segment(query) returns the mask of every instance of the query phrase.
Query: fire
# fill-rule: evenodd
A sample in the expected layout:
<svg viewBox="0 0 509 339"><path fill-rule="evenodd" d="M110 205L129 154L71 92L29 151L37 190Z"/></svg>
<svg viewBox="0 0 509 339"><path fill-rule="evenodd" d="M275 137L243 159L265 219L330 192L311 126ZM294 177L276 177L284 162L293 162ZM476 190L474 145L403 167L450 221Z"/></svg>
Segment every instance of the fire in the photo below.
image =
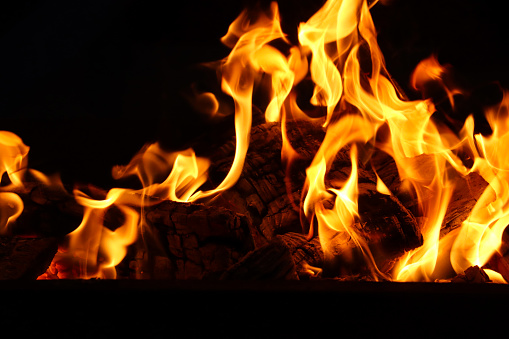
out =
<svg viewBox="0 0 509 339"><path fill-rule="evenodd" d="M431 117L436 110L432 99L406 100L390 76L377 41L376 30L370 12L370 4L362 0L330 0L298 29L298 44L294 47L282 30L277 3L272 3L269 11L260 13L254 20L246 10L232 23L222 41L232 52L219 64L222 91L232 98L235 106L235 155L229 171L218 186L205 190L211 160L197 155L193 149L167 151L158 143L145 146L126 166L116 166L112 172L115 179L136 175L142 185L142 189L113 188L101 199L96 199L75 188L74 197L84 208L83 221L67 237L67 242L55 261L70 261L81 278L116 278L115 268L125 257L128 247L135 242L141 229L149 226L144 216L145 207L167 200L182 202L212 202L215 197L234 186L241 175L249 146L253 112L253 94L259 86L269 97L265 109L266 122L280 122L283 140L282 161L289 167L299 156L287 138L287 121L294 119L311 119L297 106L295 86L305 79L312 80L314 87L310 103L324 108L325 116L319 119L326 134L306 173L301 208L310 239L317 234L327 261L341 262L338 274L346 273L361 260L372 278L402 281L433 281L461 273L471 266L484 266L501 247L503 233L509 221L509 167L505 155L509 150L509 95L505 96L501 104L485 111L493 132L489 137L474 133L473 117L468 118L460 132L456 133ZM395 161L403 189L417 198L423 245L401 255L391 273L382 272L363 236L365 232L359 212L359 166L370 161L359 154L370 154L369 150L383 151ZM0 171L10 179L0 192L0 230L4 233L23 210L23 202L13 189L23 186L28 149L15 134L0 131ZM483 177L489 185L461 226L445 236L440 236L445 216L454 191L461 179L474 172ZM418 63L411 80L412 87L426 95L426 87L429 82L440 84L454 108L454 96L463 92L446 80L451 66L444 66L433 56ZM191 102L195 109L210 116L223 116L216 95L210 92L196 93ZM345 180L327 180L336 156L346 150L350 157L350 173ZM119 209L122 219L114 230L105 225L105 216L109 208ZM394 195L373 167L378 193ZM33 176L46 185L56 184L39 172L30 169ZM487 269L490 279L497 282L506 282L500 273ZM473 166L464 165L461 154L470 154L473 160ZM274 46L277 41L289 47L284 52Z"/></svg>
<svg viewBox="0 0 509 339"><path fill-rule="evenodd" d="M104 200L96 200L91 198L79 191L75 191L76 201L85 207L82 223L72 232L68 235L69 243L67 253L62 254L60 260L66 256L71 256L70 260L75 261L78 266L78 276L84 278L89 278L93 277L114 279L116 275L115 267L120 263L127 253L127 247L133 243L137 237L137 230L139 214L132 208L118 203L124 191L112 189ZM104 219L107 208L112 206L116 206L120 209L125 220L119 227L114 230L108 229L104 224Z"/></svg>
<svg viewBox="0 0 509 339"><path fill-rule="evenodd" d="M5 174L11 183L6 186L0 188L0 234L5 234L9 232L9 228L13 221L15 221L23 211L23 203L20 197L16 193L8 192L23 185L23 171L27 165L27 155L29 149L18 136L10 132L4 131L0 131L0 148L1 152L0 159L0 175L3 179Z"/></svg>
<svg viewBox="0 0 509 339"><path fill-rule="evenodd" d="M508 215L509 189L508 184L509 163L504 155L507 151L509 136L508 114L509 96L505 93L502 103L486 112L486 116L493 130L493 134L487 138L479 134L475 135L471 143L479 146L480 151L476 158L472 170L477 172L490 184L472 210L469 217L458 231L456 239L451 250L451 263L456 272L473 265L484 266L502 244L502 234L509 222ZM490 279L498 281L503 280L499 273L487 269ZM467 130L473 128L470 120L466 127Z"/></svg>
<svg viewBox="0 0 509 339"><path fill-rule="evenodd" d="M18 187L23 185L23 178L22 180L23 172L27 166L27 156L29 149L18 136L10 132L4 131L0 131L0 146L2 150L2 154L0 158L0 172L2 176L6 174L14 187Z"/></svg>

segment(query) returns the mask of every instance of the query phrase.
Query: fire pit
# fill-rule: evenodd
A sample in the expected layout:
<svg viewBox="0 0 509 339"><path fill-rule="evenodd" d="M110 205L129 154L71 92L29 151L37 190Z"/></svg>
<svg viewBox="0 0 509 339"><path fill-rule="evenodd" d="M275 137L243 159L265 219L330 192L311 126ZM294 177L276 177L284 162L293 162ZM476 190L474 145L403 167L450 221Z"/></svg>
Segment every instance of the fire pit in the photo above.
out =
<svg viewBox="0 0 509 339"><path fill-rule="evenodd" d="M420 55L411 74L399 73L410 80L410 86L399 86L385 62L371 12L386 28L391 5L354 1L330 1L315 8L290 29L300 11L286 23L276 3L247 8L232 22L222 40L226 57L197 66L183 84L169 86L158 100L171 100L180 111L160 120L161 137L142 146L131 140L116 156L110 179L87 180L85 171L70 180L44 171L28 160L29 149L18 135L5 131L0 133L1 211L0 276L4 279L74 279L163 280L146 284L179 292L191 280L202 280L210 289L224 292L237 280L258 282L240 284L250 291L253 286L277 292L285 286L297 292L304 285L289 283L268 288L260 281L307 280L313 290L349 291L357 295L376 288L374 282L391 294L412 285L420 297L429 292L427 285L389 284L393 282L480 282L506 283L509 278L506 237L508 165L506 159L508 101L503 83L481 81L478 86L461 80L461 70L440 61L440 53ZM115 288L138 288L136 284L118 283ZM106 167L92 155L87 157L95 166ZM151 139L141 121L140 137ZM503 287L487 287L494 293L505 291ZM127 140L107 137L113 144ZM15 133L22 128L11 121ZM395 4L394 12L406 7ZM452 287L435 287L443 292ZM107 131L114 123L100 127ZM27 124L36 131L36 122Z"/></svg>

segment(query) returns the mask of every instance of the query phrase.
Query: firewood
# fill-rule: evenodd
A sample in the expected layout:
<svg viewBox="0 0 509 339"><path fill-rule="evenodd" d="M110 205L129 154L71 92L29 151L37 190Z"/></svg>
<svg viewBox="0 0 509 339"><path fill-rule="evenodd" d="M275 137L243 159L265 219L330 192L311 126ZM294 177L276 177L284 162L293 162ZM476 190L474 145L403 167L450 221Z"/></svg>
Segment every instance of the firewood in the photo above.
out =
<svg viewBox="0 0 509 339"><path fill-rule="evenodd" d="M22 187L18 187L13 190L21 199L23 203L23 212L16 220L9 225L4 236L0 237L0 279L35 279L45 273L57 252L58 245L63 236L72 231L81 223L83 209L61 185L46 185L39 182L27 180Z"/></svg>
<svg viewBox="0 0 509 339"><path fill-rule="evenodd" d="M364 234L366 234L366 239L375 256L379 255L381 260L385 260L417 247L422 244L422 238L418 224L414 216L395 196L383 194L377 191L375 185L371 183L359 183L359 207L360 223Z"/></svg>
<svg viewBox="0 0 509 339"><path fill-rule="evenodd" d="M150 268L155 269L157 277L173 279L196 279L216 276L221 274L238 261L248 252L254 249L254 244L247 218L242 215L220 207L203 205L196 203L184 203L165 201L157 205L147 208L146 213L146 220L151 226L152 235L144 234L144 239L153 239L155 243L159 243L159 252L157 244L150 246L148 251L140 249L131 267L143 267L147 278L151 275Z"/></svg>
<svg viewBox="0 0 509 339"><path fill-rule="evenodd" d="M53 237L37 238L2 236L0 239L0 280L11 279L21 279L34 280L46 271L57 251L57 247L58 239Z"/></svg>
<svg viewBox="0 0 509 339"><path fill-rule="evenodd" d="M318 237L314 237L308 240L306 236L301 233L289 232L284 234L275 236L276 238L281 240L290 251L295 267L296 272L300 280L306 280L316 276L323 266L324 256Z"/></svg>
<svg viewBox="0 0 509 339"><path fill-rule="evenodd" d="M470 173L469 175L463 178L459 179L459 181L456 185L449 205L446 212L442 226L441 235L444 235L461 226L462 222L467 219L472 209L481 195L489 184L477 173Z"/></svg>

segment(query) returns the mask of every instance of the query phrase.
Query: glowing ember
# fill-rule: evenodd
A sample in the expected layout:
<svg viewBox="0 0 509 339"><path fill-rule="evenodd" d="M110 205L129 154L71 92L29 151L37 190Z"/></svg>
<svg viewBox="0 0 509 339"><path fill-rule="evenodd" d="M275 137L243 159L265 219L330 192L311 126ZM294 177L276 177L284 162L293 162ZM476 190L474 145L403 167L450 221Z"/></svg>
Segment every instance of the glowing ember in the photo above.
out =
<svg viewBox="0 0 509 339"><path fill-rule="evenodd" d="M253 110L253 94L260 85L269 96L265 110L266 122L280 122L283 142L281 156L288 169L300 156L288 139L288 120L310 119L296 103L296 85L307 78L315 84L310 104L324 108L325 116L317 119L326 131L321 145L307 169L301 206L303 226L311 239L317 230L326 261L340 260L346 267L355 264L359 253L373 280L390 279L400 281L431 281L450 278L473 266L483 267L501 247L503 233L509 221L509 165L506 155L509 150L509 96L505 96L501 104L485 112L494 133L488 137L474 134L473 118L468 119L458 134L431 118L436 109L431 99L408 101L390 77L376 39L376 32L367 0L329 0L315 15L299 26L297 46L293 46L282 31L277 4L273 3L268 13L261 13L254 19L245 11L232 23L222 41L232 52L218 67L223 92L232 97L235 107L235 155L229 171L218 186L205 190L211 160L196 155L193 149L167 153L158 143L145 146L128 165L113 168L113 177L138 176L143 189L111 189L104 199L97 200L78 190L73 191L76 201L84 207L83 222L67 236L67 243L50 268L52 275L60 262L71 262L70 266L78 267L75 278L115 278L115 268L122 260L142 229L151 227L144 216L144 208L166 201L211 203L219 194L233 187L241 176L249 147ZM395 162L401 183L401 190L415 196L423 241L422 245L399 256L392 271L381 270L363 236L365 231L359 212L359 163L369 163L371 153L381 151L389 155ZM1 132L0 137L0 171L7 174L10 184L3 187L0 196L0 230L5 232L22 211L23 203L13 190L22 186L28 148L13 133ZM477 173L489 184L461 226L441 237L444 220L455 188L469 173ZM411 80L412 86L425 94L426 84L432 82L442 86L454 108L454 95L462 92L444 81L451 67L441 66L435 56L418 63ZM193 104L195 109L211 116L222 116L220 105L213 92L195 93ZM348 179L340 181L326 180L338 153L346 151L351 155ZM106 211L113 206L124 216L121 225L112 231L103 224ZM389 196L394 194L377 173L374 165L377 192ZM501 274L486 268L489 278L496 282L506 282ZM48 185L53 184L45 176L33 170L33 176ZM275 41L288 46L285 53L275 47ZM462 160L465 154L470 156L474 165L466 165ZM321 270L307 265L309 275ZM66 277L63 270L59 277Z"/></svg>

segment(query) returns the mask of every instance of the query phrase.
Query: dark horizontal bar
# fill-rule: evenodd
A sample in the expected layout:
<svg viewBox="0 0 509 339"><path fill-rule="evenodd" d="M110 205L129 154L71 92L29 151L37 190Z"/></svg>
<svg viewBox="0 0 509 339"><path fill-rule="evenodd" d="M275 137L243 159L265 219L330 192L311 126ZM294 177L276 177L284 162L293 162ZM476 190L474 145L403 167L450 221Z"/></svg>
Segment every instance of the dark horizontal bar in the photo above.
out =
<svg viewBox="0 0 509 339"><path fill-rule="evenodd" d="M192 293L196 292L215 293L319 293L324 292L336 294L364 293L381 295L394 293L402 295L413 294L446 294L450 295L473 294L509 296L509 285L486 283L420 283L384 282L373 282L363 281L357 282L333 280L293 281L215 281L181 280L174 281L164 280L107 280L93 279L91 280L46 280L30 281L0 280L0 290L15 293L25 293L63 291L70 292L98 292L102 291L117 293L141 292L158 293Z"/></svg>
<svg viewBox="0 0 509 339"><path fill-rule="evenodd" d="M17 328L23 333L35 333L51 324L67 334L94 335L98 333L136 335L147 337L169 337L188 338L216 336L239 338L302 337L317 338L322 335L336 334L332 337L343 337L342 331L358 331L356 336L361 337L384 334L408 337L453 337L461 333L471 335L477 331L482 335L485 330L505 328L506 309L509 304L509 286L492 284L417 283L313 281L233 281L223 282L201 281L60 280L56 281L0 281L0 292L4 297L0 313L0 320ZM22 326L28 322L30 326Z"/></svg>

